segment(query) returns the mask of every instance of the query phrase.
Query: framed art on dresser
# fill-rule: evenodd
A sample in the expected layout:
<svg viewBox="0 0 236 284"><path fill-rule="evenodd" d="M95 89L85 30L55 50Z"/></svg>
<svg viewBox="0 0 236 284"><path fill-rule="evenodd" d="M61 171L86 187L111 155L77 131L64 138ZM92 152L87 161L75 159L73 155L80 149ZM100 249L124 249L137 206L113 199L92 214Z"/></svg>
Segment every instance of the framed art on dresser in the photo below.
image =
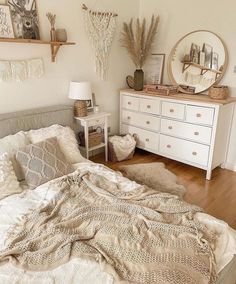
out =
<svg viewBox="0 0 236 284"><path fill-rule="evenodd" d="M0 4L0 38L14 38L14 33L12 21L11 15L10 8L8 5Z"/></svg>
<svg viewBox="0 0 236 284"><path fill-rule="evenodd" d="M162 84L163 79L163 75L165 60L165 54L155 54L153 53L148 60L145 67L144 66L145 79L145 83L148 85L153 85Z"/></svg>

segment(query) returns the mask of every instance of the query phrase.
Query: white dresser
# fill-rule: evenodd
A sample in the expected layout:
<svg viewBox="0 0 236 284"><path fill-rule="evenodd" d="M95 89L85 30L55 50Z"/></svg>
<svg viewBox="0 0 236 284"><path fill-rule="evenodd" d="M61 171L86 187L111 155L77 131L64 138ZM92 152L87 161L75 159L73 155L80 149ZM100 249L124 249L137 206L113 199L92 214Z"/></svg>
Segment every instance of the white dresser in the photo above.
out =
<svg viewBox="0 0 236 284"><path fill-rule="evenodd" d="M143 92L137 92L130 90L126 90L120 92L120 133L125 134L129 133L138 135L138 148L194 166L203 169L207 171L206 179L211 180L211 174L213 169L219 166L224 167L226 158L234 105L234 101L231 99L220 102L213 101L204 96L195 95L189 96L190 95L161 96L151 96Z"/></svg>

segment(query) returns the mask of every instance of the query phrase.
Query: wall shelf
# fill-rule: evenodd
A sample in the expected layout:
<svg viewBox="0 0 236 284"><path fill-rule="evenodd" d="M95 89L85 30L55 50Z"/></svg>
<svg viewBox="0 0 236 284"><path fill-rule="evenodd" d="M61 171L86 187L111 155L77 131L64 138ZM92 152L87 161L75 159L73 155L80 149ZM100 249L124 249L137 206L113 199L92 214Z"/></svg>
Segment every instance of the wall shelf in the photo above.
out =
<svg viewBox="0 0 236 284"><path fill-rule="evenodd" d="M222 74L222 72L214 69L208 68L199 64L192 62L182 62L183 64L183 68L182 73L183 73L191 66L195 67L201 70L201 75L203 75L207 73L208 71L212 72L216 74L216 80L218 76Z"/></svg>
<svg viewBox="0 0 236 284"><path fill-rule="evenodd" d="M37 44L46 45L50 45L51 49L51 56L52 62L55 62L56 58L56 57L61 46L65 46L74 45L76 44L73 42L56 42L40 40L24 39L6 38L0 38L0 42L10 43L25 44Z"/></svg>

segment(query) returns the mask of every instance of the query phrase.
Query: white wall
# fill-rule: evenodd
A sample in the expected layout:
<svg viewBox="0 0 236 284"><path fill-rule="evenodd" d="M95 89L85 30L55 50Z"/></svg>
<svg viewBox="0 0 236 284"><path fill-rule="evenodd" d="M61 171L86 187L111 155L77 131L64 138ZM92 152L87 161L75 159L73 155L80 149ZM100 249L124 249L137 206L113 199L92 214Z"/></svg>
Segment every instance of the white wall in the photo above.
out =
<svg viewBox="0 0 236 284"><path fill-rule="evenodd" d="M236 33L235 14L236 7L235 0L229 0L225 1L217 0L200 0L195 3L188 0L175 1L171 0L140 0L140 16L148 18L152 14L160 14L160 23L158 37L155 48L155 52L169 54L172 48L179 39L186 34L192 31L200 29L206 29L217 33L225 42L229 52L229 64L227 72L222 82L222 84L230 85L232 96L236 96L236 74L232 72L236 63L236 42L235 37ZM236 170L236 112L235 112L228 156L227 163L227 167ZM169 79L165 71L164 81L169 83Z"/></svg>
<svg viewBox="0 0 236 284"><path fill-rule="evenodd" d="M0 59L26 59L40 57L44 58L46 74L41 80L31 79L22 82L0 83L0 113L10 112L44 106L59 104L72 104L73 102L67 99L68 93L68 88L70 80L89 81L93 82L94 89L96 96L97 102L105 110L112 112L112 119L111 124L113 133L118 130L119 89L125 86L125 81L126 75L131 74L134 68L125 51L121 46L119 41L120 37L120 32L123 21L128 21L130 17L137 16L139 12L139 7L136 0L116 1L104 0L100 1L94 6L95 0L86 0L86 5L91 6L95 9L113 11L119 14L118 21L118 26L110 57L110 67L108 79L106 82L101 81L94 72L94 67L91 49L84 28L83 13L81 7L83 1L79 0L69 0L65 1L51 0L38 0L38 6L40 22L41 38L48 40L50 27L49 23L46 17L46 12L51 11L57 15L57 20L56 27L66 28L68 33L68 41L76 41L76 46L62 47L58 54L57 63L51 63L50 52L50 46L0 43Z"/></svg>

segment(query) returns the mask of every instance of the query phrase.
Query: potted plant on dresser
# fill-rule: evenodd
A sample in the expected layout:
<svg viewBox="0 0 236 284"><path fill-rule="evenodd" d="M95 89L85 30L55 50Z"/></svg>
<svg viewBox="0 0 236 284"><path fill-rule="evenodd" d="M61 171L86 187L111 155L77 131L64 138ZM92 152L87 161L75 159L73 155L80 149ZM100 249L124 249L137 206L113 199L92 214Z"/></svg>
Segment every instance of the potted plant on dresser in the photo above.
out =
<svg viewBox="0 0 236 284"><path fill-rule="evenodd" d="M133 24L133 20L132 18L129 24L125 23L123 24L123 28L121 40L122 44L127 50L132 60L136 67L136 70L134 74L134 88L137 92L143 90L144 80L144 73L142 69L148 57L151 53L152 48L157 32L159 21L159 17L152 16L151 22L149 27L150 28L146 29L146 19L143 19L142 24L138 18L135 24L135 29Z"/></svg>

